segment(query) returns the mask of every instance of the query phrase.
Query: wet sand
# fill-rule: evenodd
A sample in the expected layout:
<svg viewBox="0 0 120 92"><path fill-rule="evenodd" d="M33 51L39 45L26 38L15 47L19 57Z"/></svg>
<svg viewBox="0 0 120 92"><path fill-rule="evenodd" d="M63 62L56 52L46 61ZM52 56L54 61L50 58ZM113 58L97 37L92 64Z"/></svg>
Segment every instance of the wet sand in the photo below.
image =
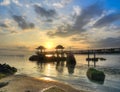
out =
<svg viewBox="0 0 120 92"><path fill-rule="evenodd" d="M43 92L43 90L45 90L47 88L55 87L54 88L56 91L54 92L60 92L62 91L57 91L57 88L58 90L62 89L63 91L64 92L87 92L82 90L83 89L79 90L78 90L67 84L66 84L56 81L43 78L39 78L39 79L32 77L31 77L24 75L14 75L12 76L11 76L1 79L0 82L9 82L9 84L4 87L0 88L0 92L2 91L5 92ZM53 92L51 91L45 91L48 92Z"/></svg>

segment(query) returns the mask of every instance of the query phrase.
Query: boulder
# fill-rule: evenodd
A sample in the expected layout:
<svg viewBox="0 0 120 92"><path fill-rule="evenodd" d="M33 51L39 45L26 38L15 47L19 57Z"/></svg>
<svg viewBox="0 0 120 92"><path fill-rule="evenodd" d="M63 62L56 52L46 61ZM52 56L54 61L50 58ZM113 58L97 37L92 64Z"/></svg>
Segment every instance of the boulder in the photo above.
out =
<svg viewBox="0 0 120 92"><path fill-rule="evenodd" d="M4 87L4 86L8 85L8 82L1 82L0 84L0 88ZM1 92L1 91L0 90L0 92Z"/></svg>
<svg viewBox="0 0 120 92"><path fill-rule="evenodd" d="M0 64L0 78L10 75L15 74L13 73L17 72L17 69L14 67L12 67L7 64Z"/></svg>
<svg viewBox="0 0 120 92"><path fill-rule="evenodd" d="M30 56L29 60L32 61L38 61L39 59L38 55L33 55L31 56Z"/></svg>
<svg viewBox="0 0 120 92"><path fill-rule="evenodd" d="M104 82L105 76L104 72L97 70L93 68L89 68L87 72L87 76L90 80L98 82L102 82L100 83Z"/></svg>

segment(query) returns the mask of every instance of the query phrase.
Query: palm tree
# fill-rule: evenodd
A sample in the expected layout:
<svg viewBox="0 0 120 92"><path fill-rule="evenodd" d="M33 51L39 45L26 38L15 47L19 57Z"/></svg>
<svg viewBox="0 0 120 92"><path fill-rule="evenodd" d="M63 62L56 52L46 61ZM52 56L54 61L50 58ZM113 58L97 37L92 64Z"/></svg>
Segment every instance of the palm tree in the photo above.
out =
<svg viewBox="0 0 120 92"><path fill-rule="evenodd" d="M57 55L58 58L59 56L59 54L60 52L62 57L64 47L61 45L57 45L55 49L56 49Z"/></svg>
<svg viewBox="0 0 120 92"><path fill-rule="evenodd" d="M38 51L38 52L43 53L43 49L45 52L45 47L44 46L40 46L36 48Z"/></svg>
<svg viewBox="0 0 120 92"><path fill-rule="evenodd" d="M58 50L63 50L65 48L61 45L57 45L55 49Z"/></svg>

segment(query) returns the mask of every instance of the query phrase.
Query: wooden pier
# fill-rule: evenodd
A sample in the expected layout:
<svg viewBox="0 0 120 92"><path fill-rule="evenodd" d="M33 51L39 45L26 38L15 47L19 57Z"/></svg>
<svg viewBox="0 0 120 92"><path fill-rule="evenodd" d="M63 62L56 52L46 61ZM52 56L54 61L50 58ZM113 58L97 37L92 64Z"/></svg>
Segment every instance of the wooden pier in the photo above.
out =
<svg viewBox="0 0 120 92"><path fill-rule="evenodd" d="M93 53L100 54L120 54L120 48L103 48L105 49L101 48L103 49L89 49L89 54L95 54ZM88 49L86 50L69 50L71 51L67 50L64 50L64 53L72 52L74 54L88 54ZM46 54L54 54L56 52L54 51L46 51Z"/></svg>
<svg viewBox="0 0 120 92"><path fill-rule="evenodd" d="M89 53L92 54L96 53L97 54L120 54L120 48L104 48L100 49L89 49ZM73 50L72 52L75 54L88 54L88 50Z"/></svg>

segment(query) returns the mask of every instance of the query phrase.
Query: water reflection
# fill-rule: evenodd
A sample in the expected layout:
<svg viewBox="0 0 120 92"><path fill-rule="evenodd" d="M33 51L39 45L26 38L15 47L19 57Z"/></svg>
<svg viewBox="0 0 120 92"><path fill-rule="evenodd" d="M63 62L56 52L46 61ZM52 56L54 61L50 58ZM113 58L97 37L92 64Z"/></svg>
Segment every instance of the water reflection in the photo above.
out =
<svg viewBox="0 0 120 92"><path fill-rule="evenodd" d="M66 65L68 69L69 74L73 74L74 73L74 69L76 64L76 61L74 55L72 53L68 53L67 56L67 60Z"/></svg>
<svg viewBox="0 0 120 92"><path fill-rule="evenodd" d="M41 73L43 72L47 72L45 73L49 74L48 70L49 71L53 70L54 72L55 69L58 73L62 74L64 72L64 68L67 68L69 74L73 74L74 73L75 65L77 64L69 63L66 61L50 62L52 63L48 62L50 63L48 63L37 61L36 63L38 68ZM54 68L54 70L53 69L50 68Z"/></svg>
<svg viewBox="0 0 120 92"><path fill-rule="evenodd" d="M60 61L55 64L56 66L56 71L60 73L63 73L64 69L64 61Z"/></svg>
<svg viewBox="0 0 120 92"><path fill-rule="evenodd" d="M45 63L37 61L37 63L36 61L37 67L38 67L40 72L43 72L45 67Z"/></svg>

